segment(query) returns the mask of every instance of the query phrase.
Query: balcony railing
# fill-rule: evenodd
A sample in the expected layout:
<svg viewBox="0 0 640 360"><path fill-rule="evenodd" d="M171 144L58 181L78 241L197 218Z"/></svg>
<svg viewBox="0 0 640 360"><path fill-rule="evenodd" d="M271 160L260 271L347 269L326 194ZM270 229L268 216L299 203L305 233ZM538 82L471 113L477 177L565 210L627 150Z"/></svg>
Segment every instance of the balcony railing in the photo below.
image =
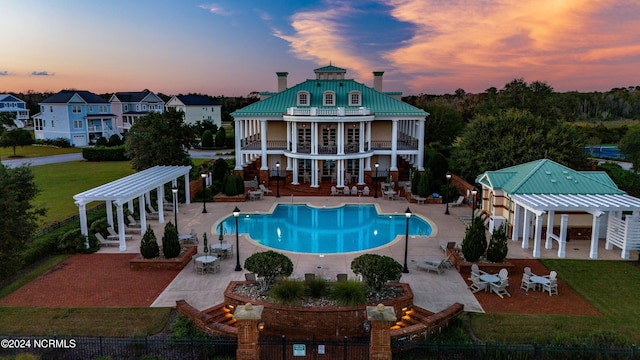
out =
<svg viewBox="0 0 640 360"><path fill-rule="evenodd" d="M349 109L341 107L330 108L326 107L321 108L315 107L291 107L287 109L287 115L296 116L362 116L371 115L370 109L364 107L360 107L356 109Z"/></svg>
<svg viewBox="0 0 640 360"><path fill-rule="evenodd" d="M267 150L288 150L292 149L292 145L290 142L288 146L286 140L275 140L271 141L267 141ZM397 146L398 150L417 150L418 141L415 139L408 139L406 140L397 140ZM371 141L371 150L392 150L392 141ZM333 145L318 145L318 154L337 154L337 146ZM358 153L360 150L360 143L349 143L344 145L344 153L349 154ZM245 142L241 150L261 150L261 142L257 139L257 141ZM297 153L306 154L311 154L311 145L307 143L298 143L296 147ZM365 152L369 148L366 142L364 146Z"/></svg>

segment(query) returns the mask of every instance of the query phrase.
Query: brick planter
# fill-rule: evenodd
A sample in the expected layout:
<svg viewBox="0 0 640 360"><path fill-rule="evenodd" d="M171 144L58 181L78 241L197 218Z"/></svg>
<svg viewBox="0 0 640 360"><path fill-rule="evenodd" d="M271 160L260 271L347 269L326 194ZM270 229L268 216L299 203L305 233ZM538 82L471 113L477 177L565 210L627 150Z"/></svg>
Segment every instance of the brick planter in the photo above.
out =
<svg viewBox="0 0 640 360"><path fill-rule="evenodd" d="M509 271L510 275L515 267L513 263L506 261L498 263L488 262L468 262L463 259L461 255L457 251L453 251L450 260L460 273L465 274L469 274L472 265L477 264L480 270L490 273L498 273L500 269L505 268ZM448 249L449 253L452 251Z"/></svg>
<svg viewBox="0 0 640 360"><path fill-rule="evenodd" d="M214 196L214 202L224 203L235 202L245 202L247 199L247 195L245 194L233 196L227 196L221 193L219 193Z"/></svg>
<svg viewBox="0 0 640 360"><path fill-rule="evenodd" d="M139 270L182 270L191 260L193 255L197 254L197 246L193 245L185 245L181 248L183 249L179 257L170 259L159 258L149 259L145 259L140 255L130 261L130 270L138 271Z"/></svg>
<svg viewBox="0 0 640 360"><path fill-rule="evenodd" d="M367 320L366 305L377 305L375 304L366 304L355 306L327 306L323 307L299 306L287 306L259 301L255 299L246 298L232 292L235 286L247 282L230 282L224 293L225 304L236 306L250 303L265 306L262 315L262 320L268 325L263 332L264 335L287 336L287 338L310 338L317 337L325 339L335 338L340 339L346 337L364 337L369 336L363 325ZM397 314L402 314L402 308L413 306L413 294L408 284L398 283L392 285L403 288L404 295L388 301L385 305L392 306Z"/></svg>

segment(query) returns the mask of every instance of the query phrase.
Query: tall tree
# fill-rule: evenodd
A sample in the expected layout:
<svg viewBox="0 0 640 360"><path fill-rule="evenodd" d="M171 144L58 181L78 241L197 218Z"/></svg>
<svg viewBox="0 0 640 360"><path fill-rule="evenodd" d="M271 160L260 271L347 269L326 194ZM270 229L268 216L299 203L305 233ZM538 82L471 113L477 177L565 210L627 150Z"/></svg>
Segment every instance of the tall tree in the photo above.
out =
<svg viewBox="0 0 640 360"><path fill-rule="evenodd" d="M438 142L446 146L451 145L463 131L465 124L461 113L457 111L454 107L444 102L434 102L429 104L423 109L431 114L427 117L425 125L425 144L429 144L434 142Z"/></svg>
<svg viewBox="0 0 640 360"><path fill-rule="evenodd" d="M457 146L453 152L453 165L457 172L467 179L473 179L484 171L498 169L544 158L550 159L562 164L578 170L585 169L588 164L586 157L582 150L586 141L582 133L576 128L554 120L535 116L525 110L510 109L494 115L479 115L468 125Z"/></svg>
<svg viewBox="0 0 640 360"><path fill-rule="evenodd" d="M5 147L13 147L13 156L16 156L16 147L19 146L23 147L23 146L32 144L34 142L30 132L21 128L16 128L9 130L5 131L0 138L0 146Z"/></svg>
<svg viewBox="0 0 640 360"><path fill-rule="evenodd" d="M196 143L193 132L183 121L184 113L169 109L166 113L151 113L136 120L130 131L126 134L125 147L126 155L131 158L132 167L139 171L158 165L190 165L191 161L188 152Z"/></svg>
<svg viewBox="0 0 640 360"><path fill-rule="evenodd" d="M31 169L25 166L9 169L0 164L0 278L5 278L18 268L20 261L19 253L23 251L37 229L39 216L44 215L45 210L32 204L33 200L38 192Z"/></svg>
<svg viewBox="0 0 640 360"><path fill-rule="evenodd" d="M634 126L629 129L627 133L623 136L618 145L620 152L624 154L626 159L632 163L633 167L633 171L637 173L640 168L640 126Z"/></svg>

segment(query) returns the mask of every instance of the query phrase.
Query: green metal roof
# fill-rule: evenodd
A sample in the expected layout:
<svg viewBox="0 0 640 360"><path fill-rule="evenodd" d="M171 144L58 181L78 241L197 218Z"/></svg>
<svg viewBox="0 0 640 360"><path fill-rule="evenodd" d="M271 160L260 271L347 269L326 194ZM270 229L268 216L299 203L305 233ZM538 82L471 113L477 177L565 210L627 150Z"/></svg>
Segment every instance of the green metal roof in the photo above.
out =
<svg viewBox="0 0 640 360"><path fill-rule="evenodd" d="M235 117L252 116L282 116L288 108L297 106L297 94L301 91L307 91L310 95L310 103L308 107L327 108L323 106L323 94L326 90L335 92L335 106L328 107L333 109L340 107L348 109L356 109L360 107L368 108L374 114L378 116L416 116L425 117L429 114L423 110L403 102L351 79L327 80L320 80L310 79L258 102L257 102L235 111L231 115ZM348 94L352 91L361 91L361 106L348 106Z"/></svg>
<svg viewBox="0 0 640 360"><path fill-rule="evenodd" d="M327 65L329 66L322 67L315 69L314 68L314 73L327 72L339 72L346 73L346 69L338 67L331 65Z"/></svg>
<svg viewBox="0 0 640 360"><path fill-rule="evenodd" d="M488 171L480 176L478 182L495 190L502 190L510 194L579 194L583 195L608 194L624 194L625 192L619 189L606 173L601 171L595 171L579 172L548 159L543 159L495 171Z"/></svg>

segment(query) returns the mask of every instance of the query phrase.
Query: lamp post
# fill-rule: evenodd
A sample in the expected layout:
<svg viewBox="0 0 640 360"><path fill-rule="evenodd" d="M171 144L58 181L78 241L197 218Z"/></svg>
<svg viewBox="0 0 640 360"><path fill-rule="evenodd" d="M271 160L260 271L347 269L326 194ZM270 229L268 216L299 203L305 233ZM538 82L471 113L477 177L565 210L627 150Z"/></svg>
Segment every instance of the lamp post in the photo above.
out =
<svg viewBox="0 0 640 360"><path fill-rule="evenodd" d="M407 266L408 245L408 240L409 224L409 220L412 214L412 213L409 207L408 207L405 212L406 222L405 243L404 262L403 273L409 273L408 264Z"/></svg>
<svg viewBox="0 0 640 360"><path fill-rule="evenodd" d="M239 255L239 236L238 219L240 212L237 205L233 211L233 215L235 219L236 231L236 247L237 263L235 269L235 271L242 271L242 268L240 264Z"/></svg>
<svg viewBox="0 0 640 360"><path fill-rule="evenodd" d="M450 214L449 210L448 194L449 190L449 186L450 182L452 176L450 172L448 171L445 176L446 176L447 182L447 186L444 195L444 199L446 203L446 209L445 214L448 215Z"/></svg>
<svg viewBox="0 0 640 360"><path fill-rule="evenodd" d="M174 221L176 229L176 230L179 234L177 219L178 205L177 195L178 197L178 188L175 184L171 189L173 196L173 201L174 217Z"/></svg>
<svg viewBox="0 0 640 360"><path fill-rule="evenodd" d="M472 222L475 215L476 197L478 191L476 187L474 187L471 192L472 196Z"/></svg>
<svg viewBox="0 0 640 360"><path fill-rule="evenodd" d="M201 174L203 186L203 190L202 194L203 198L203 208L202 213L207 213L206 206L206 180L207 174L205 173L203 173Z"/></svg>
<svg viewBox="0 0 640 360"><path fill-rule="evenodd" d="M278 160L275 165L276 165L277 179L277 189L276 196L277 198L280 197L279 188L279 179L280 175L279 174L280 163Z"/></svg>
<svg viewBox="0 0 640 360"><path fill-rule="evenodd" d="M377 191L377 183L378 171L379 163L376 162L374 165L375 169L374 186L374 198L378 198Z"/></svg>

